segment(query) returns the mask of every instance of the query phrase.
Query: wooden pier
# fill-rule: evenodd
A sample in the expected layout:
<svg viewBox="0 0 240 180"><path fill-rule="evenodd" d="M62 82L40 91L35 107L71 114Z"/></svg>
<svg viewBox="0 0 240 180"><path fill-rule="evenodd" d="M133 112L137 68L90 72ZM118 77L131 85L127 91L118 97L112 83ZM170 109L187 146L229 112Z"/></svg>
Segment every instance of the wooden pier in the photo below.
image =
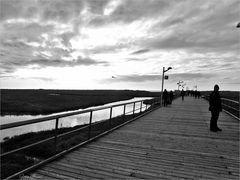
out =
<svg viewBox="0 0 240 180"><path fill-rule="evenodd" d="M239 179L239 121L222 112L219 118L219 127L224 131L220 132L213 132L209 131L210 112L208 110L208 102L203 99L195 99L192 97L185 97L184 102L180 98L175 100L171 106L160 108L143 117L132 122L99 139L64 156L46 165L24 177L28 179Z"/></svg>

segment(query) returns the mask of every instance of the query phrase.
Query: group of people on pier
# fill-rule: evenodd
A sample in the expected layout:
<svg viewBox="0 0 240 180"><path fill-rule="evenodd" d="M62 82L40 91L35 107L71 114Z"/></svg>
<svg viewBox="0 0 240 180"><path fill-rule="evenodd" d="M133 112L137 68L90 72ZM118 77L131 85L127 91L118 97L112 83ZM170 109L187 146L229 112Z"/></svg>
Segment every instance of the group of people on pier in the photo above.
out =
<svg viewBox="0 0 240 180"><path fill-rule="evenodd" d="M209 110L211 113L210 127L210 131L216 132L219 131L223 131L218 127L217 123L219 116L219 115L222 110L221 98L219 92L219 86L215 84L213 92L210 94L209 103ZM168 104L172 104L172 99L173 101L174 94L172 90L169 92L165 89L162 96L163 98L163 106L165 106L165 108ZM180 93L181 98L182 96L182 101L184 101L184 96L191 96L196 98L200 98L201 97L201 93L199 91L195 90L196 91L190 90L192 91L187 90L187 91L182 90Z"/></svg>
<svg viewBox="0 0 240 180"><path fill-rule="evenodd" d="M165 106L165 108L168 104L172 104L172 102L174 95L172 90L169 92L165 89L163 93L163 106Z"/></svg>
<svg viewBox="0 0 240 180"><path fill-rule="evenodd" d="M168 104L172 104L172 99L173 101L174 94L172 90L169 92L165 89L163 93L163 106L167 106ZM188 91L190 90L184 91L183 88L181 92L180 93L181 98L182 96L182 100L184 100L184 97L187 96L191 96L199 99L201 97L201 93L198 91L197 90L193 91L194 90Z"/></svg>
<svg viewBox="0 0 240 180"><path fill-rule="evenodd" d="M187 90L186 92L186 96L191 96L196 98L200 98L201 96L201 95L200 91L194 90L196 91L192 90Z"/></svg>

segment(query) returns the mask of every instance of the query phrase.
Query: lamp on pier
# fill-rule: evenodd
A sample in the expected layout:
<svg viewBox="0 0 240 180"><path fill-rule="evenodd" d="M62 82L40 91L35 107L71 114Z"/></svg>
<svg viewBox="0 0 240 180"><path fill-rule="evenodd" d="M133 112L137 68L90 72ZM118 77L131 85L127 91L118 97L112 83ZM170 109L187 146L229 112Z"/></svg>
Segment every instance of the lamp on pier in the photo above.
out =
<svg viewBox="0 0 240 180"><path fill-rule="evenodd" d="M164 77L165 72L166 72L172 69L172 67L168 67L165 71L165 67L163 67L162 80L162 84L161 95L160 104L162 107L163 100L162 102L163 94L163 90L165 75ZM167 78L168 80L168 77Z"/></svg>

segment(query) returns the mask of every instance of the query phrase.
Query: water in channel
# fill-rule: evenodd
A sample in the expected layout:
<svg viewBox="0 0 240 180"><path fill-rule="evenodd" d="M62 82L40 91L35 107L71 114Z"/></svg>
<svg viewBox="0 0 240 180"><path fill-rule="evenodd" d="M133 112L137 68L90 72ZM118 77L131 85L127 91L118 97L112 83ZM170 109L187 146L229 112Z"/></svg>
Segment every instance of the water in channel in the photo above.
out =
<svg viewBox="0 0 240 180"><path fill-rule="evenodd" d="M0 124L5 124L22 121L50 116L55 115L84 110L95 108L100 108L104 107L109 106L136 101L148 99L152 99L148 97L143 97L145 98L134 98L129 100L113 102L114 103L109 103L104 105L91 107L84 109L80 109L72 111L68 111L59 113L55 113L50 115L11 115L1 116ZM9 129L1 130L0 134L1 136L0 141L3 141L4 138L22 134L30 132L37 132L39 131L55 129L55 127L56 119L54 119L49 121L32 124L18 127ZM78 125L87 124L89 123L90 112L87 113L81 114L66 117L62 118L59 119L59 125L58 123L59 128L66 127L73 127ZM110 114L110 110L109 108L107 109L100 110L98 111L94 111L92 115L92 122L100 121L102 120L109 119ZM113 108L112 113L112 117L115 117L123 114L124 106L118 106ZM131 114L132 114L133 108L133 102L132 104L128 104L126 107L126 113ZM135 104L136 113L140 111L139 109L141 104L140 102ZM146 105L143 105L144 111Z"/></svg>

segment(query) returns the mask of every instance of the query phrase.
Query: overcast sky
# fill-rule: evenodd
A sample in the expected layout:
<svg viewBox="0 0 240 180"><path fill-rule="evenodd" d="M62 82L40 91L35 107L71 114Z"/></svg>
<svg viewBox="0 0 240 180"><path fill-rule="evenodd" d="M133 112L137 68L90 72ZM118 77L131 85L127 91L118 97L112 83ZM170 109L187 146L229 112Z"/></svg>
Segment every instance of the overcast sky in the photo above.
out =
<svg viewBox="0 0 240 180"><path fill-rule="evenodd" d="M128 89L151 90L161 90L161 83L162 67L170 67L174 68L166 73L170 77L165 83L165 89L177 89L177 81L183 81L189 89L193 89L196 85L199 90L211 90L215 84L219 84L221 90L240 90L240 57L239 53L240 47L240 28L235 28L240 19L239 13L240 5L240 0L112 0L0 0L0 88L28 88L59 89Z"/></svg>

